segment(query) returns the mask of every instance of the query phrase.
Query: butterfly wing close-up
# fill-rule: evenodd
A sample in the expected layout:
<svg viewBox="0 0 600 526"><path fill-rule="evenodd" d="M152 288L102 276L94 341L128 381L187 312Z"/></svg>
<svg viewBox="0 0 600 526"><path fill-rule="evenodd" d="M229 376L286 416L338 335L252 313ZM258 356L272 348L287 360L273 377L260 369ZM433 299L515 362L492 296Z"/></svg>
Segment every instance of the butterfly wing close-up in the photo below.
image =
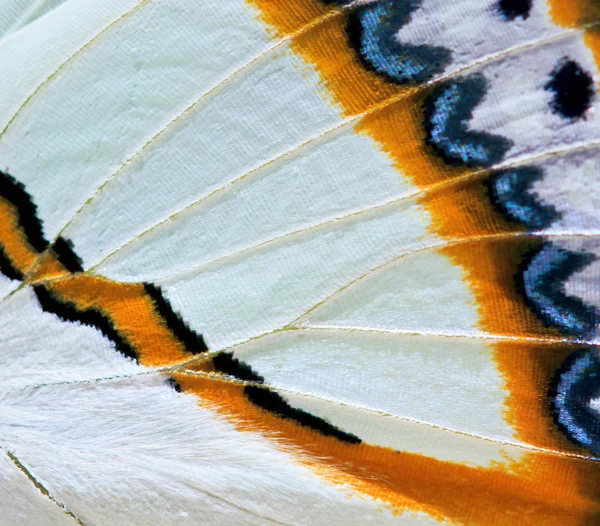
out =
<svg viewBox="0 0 600 526"><path fill-rule="evenodd" d="M594 526L600 519L600 2L589 0L0 0L0 525L361 525Z"/></svg>

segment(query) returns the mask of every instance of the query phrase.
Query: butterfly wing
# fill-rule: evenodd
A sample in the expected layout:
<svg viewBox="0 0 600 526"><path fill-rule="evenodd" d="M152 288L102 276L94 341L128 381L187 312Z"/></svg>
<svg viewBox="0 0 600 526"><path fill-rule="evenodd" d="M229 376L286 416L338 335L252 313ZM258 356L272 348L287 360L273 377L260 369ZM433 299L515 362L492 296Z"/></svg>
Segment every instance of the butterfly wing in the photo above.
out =
<svg viewBox="0 0 600 526"><path fill-rule="evenodd" d="M31 497L36 510L54 502L85 523L346 524L445 521L474 524L582 524L598 516L595 390L597 311L597 188L596 45L594 9L583 2L576 16L559 1L509 3L379 2L190 2L182 0L102 3L71 0L0 44L0 60L11 66L1 110L2 205L7 227L3 231L3 416L0 435L12 479L28 477L47 493ZM50 41L74 20L76 28L37 61L16 61L12 55ZM20 508L6 500L6 516L19 516Z"/></svg>

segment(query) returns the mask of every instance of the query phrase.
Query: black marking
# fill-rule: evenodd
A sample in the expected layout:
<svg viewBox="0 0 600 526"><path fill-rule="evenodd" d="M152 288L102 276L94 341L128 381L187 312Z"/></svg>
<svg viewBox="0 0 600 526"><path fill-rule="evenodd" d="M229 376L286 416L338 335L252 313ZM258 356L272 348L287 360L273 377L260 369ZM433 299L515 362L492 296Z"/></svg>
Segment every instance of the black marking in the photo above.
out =
<svg viewBox="0 0 600 526"><path fill-rule="evenodd" d="M172 308L159 287L150 283L144 283L144 290L153 301L157 312L162 318L171 332L185 347L186 351L194 355L207 352L208 348L204 340L203 336L190 329L180 316Z"/></svg>
<svg viewBox="0 0 600 526"><path fill-rule="evenodd" d="M13 265L12 261L8 257L5 252L1 244L0 245L0 273L9 279L14 280L22 281L25 277L23 273Z"/></svg>
<svg viewBox="0 0 600 526"><path fill-rule="evenodd" d="M447 164L474 167L488 167L500 161L513 143L504 137L483 132L473 131L467 128L474 109L483 99L487 90L488 82L482 75L474 74L468 77L458 80L444 83L435 88L424 103L424 123L427 136L426 141L438 156L442 158Z"/></svg>
<svg viewBox="0 0 600 526"><path fill-rule="evenodd" d="M498 11L503 19L508 21L512 21L519 17L526 19L529 17L533 2L532 0L499 0L497 6Z"/></svg>
<svg viewBox="0 0 600 526"><path fill-rule="evenodd" d="M579 298L567 295L564 290L565 283L572 275L581 270L595 260L595 256L589 253L575 252L557 246L547 241L524 258L516 277L516 285L528 305L538 317L546 326L556 328L566 334L583 338L595 334L600 321L600 317L595 308L585 303Z"/></svg>
<svg viewBox="0 0 600 526"><path fill-rule="evenodd" d="M494 172L486 182L487 191L493 203L507 219L517 222L532 230L542 230L561 218L561 213L552 206L543 202L530 192L532 185L537 181L542 179L544 175L543 171L537 167L525 167Z"/></svg>
<svg viewBox="0 0 600 526"><path fill-rule="evenodd" d="M592 76L581 67L576 61L565 58L558 63L558 64L544 88L553 94L551 105L552 111L569 120L575 121L585 116L585 114L590 107L592 99L595 93L593 80Z"/></svg>
<svg viewBox="0 0 600 526"><path fill-rule="evenodd" d="M181 392L181 386L174 378L170 377L167 379L167 385L174 390L179 393Z"/></svg>
<svg viewBox="0 0 600 526"><path fill-rule="evenodd" d="M363 67L394 83L402 84L426 82L442 72L451 59L451 53L447 48L400 43L397 38L398 30L410 21L412 13L420 6L422 0L379 0L381 1L359 7L348 15L346 32L350 47L354 50L359 61Z"/></svg>
<svg viewBox="0 0 600 526"><path fill-rule="evenodd" d="M37 215L37 207L34 203L30 195L25 189L24 185L8 174L0 171L0 196L14 205L17 210L19 223L30 245L39 253L43 252L49 245L48 241L44 238L42 224Z"/></svg>
<svg viewBox="0 0 600 526"><path fill-rule="evenodd" d="M80 257L73 251L73 244L71 240L68 240L62 237L58 237L53 244L51 249L57 260L71 273L83 272L83 263Z"/></svg>
<svg viewBox="0 0 600 526"><path fill-rule="evenodd" d="M560 430L572 441L578 445L586 448L596 455L600 455L600 413L592 408L591 402L600 398L600 350L597 346L586 349L582 349L570 355L557 373L550 389L550 399L552 400L555 420Z"/></svg>
<svg viewBox="0 0 600 526"><path fill-rule="evenodd" d="M348 443L357 444L361 442L359 438L343 431L322 419L302 410L293 407L277 392L267 387L249 385L244 388L244 393L250 402L280 417L288 419L327 436L331 436ZM239 380L260 383L264 383L264 378L256 373L249 365L235 358L232 353L221 353L213 357L213 363L217 371L234 377Z"/></svg>
<svg viewBox="0 0 600 526"><path fill-rule="evenodd" d="M322 419L302 410L294 408L288 404L286 400L279 394L264 387L252 386L245 386L244 393L250 402L280 417L292 420L301 425L316 431L325 436L329 436L337 438L338 440L352 444L358 444L362 441L356 436L343 431Z"/></svg>
<svg viewBox="0 0 600 526"><path fill-rule="evenodd" d="M264 383L264 378L253 371L251 367L245 363L235 358L232 353L224 353L226 352L215 355L212 359L212 363L217 371L234 377L240 380L249 381L260 383Z"/></svg>
<svg viewBox="0 0 600 526"><path fill-rule="evenodd" d="M54 314L64 321L75 323L79 323L93 327L99 330L107 338L114 343L117 350L125 356L133 359L137 362L138 356L135 350L119 333L113 326L111 320L99 311L94 309L82 310L78 309L76 305L70 302L58 299L54 294L42 285L34 285L33 288L42 309L46 312Z"/></svg>

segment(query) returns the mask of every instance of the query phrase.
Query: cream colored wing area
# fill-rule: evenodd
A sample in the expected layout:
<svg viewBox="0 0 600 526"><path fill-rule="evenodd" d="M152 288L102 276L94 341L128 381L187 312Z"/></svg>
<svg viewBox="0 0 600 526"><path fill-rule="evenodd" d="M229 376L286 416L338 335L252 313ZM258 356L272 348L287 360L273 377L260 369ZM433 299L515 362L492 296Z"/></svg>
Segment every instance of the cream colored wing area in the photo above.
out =
<svg viewBox="0 0 600 526"><path fill-rule="evenodd" d="M0 299L6 297L12 292L19 286L20 282L6 278L4 275L0 275Z"/></svg>
<svg viewBox="0 0 600 526"><path fill-rule="evenodd" d="M305 150L301 146L308 138L317 136L341 123L340 111L323 95L317 73L284 44L229 80L184 115L136 157L102 189L65 233L74 243L86 266L91 266L138 235L194 203L198 204L171 226L188 228L180 235L189 237L192 231L198 232L197 224L206 222L201 230L214 237L230 225L237 230L238 240L225 236L214 242L197 237L193 244L204 254L211 254L215 242L221 243L221 252L257 235L251 230L262 228L262 236L268 235L268 229L283 228L287 221L293 225L315 223L327 208L344 212L357 202L344 202L345 193L330 199L337 207L322 202L346 182L338 171L350 170L347 183L352 185L348 192L369 191L375 200L384 200L399 184L389 162L378 153L372 140L343 136L337 140ZM269 224L253 224L252 214L269 218ZM218 213L225 214L225 224L216 225L209 215L216 217ZM367 163L363 171L351 170L359 162ZM388 168L381 177L377 177L377 168ZM290 162L286 157L296 152L298 157ZM139 198L142 192L151 192L147 199ZM195 215L195 229L190 222L191 214ZM243 212L250 214L247 219L240 219ZM302 207L302 219L295 219L299 212ZM237 208L234 212L227 210L228 205ZM172 238L178 245L182 238Z"/></svg>
<svg viewBox="0 0 600 526"><path fill-rule="evenodd" d="M221 258L229 257L243 250L334 221L339 222L352 215L384 204L417 191L406 180L400 177L388 158L378 148L374 141L349 129L304 148L287 158L251 173L236 183L216 189L211 196L197 201L194 205L143 235L117 252L97 268L98 272L123 280L160 279ZM87 263L98 261L91 255L116 245L117 228L122 226L121 216L108 204L110 199L119 204L121 193L106 192L105 206L83 215L83 220L68 233ZM199 188L212 175L203 169L205 163L200 162L196 183ZM178 192L177 187L170 186L154 199L160 202L166 192ZM112 239L103 244L104 232L114 233ZM141 207L143 202L138 205L131 204L128 209ZM250 140L241 139L242 146ZM127 221L135 224L135 217ZM179 171L172 177L177 180Z"/></svg>
<svg viewBox="0 0 600 526"><path fill-rule="evenodd" d="M28 477L23 468L15 463L20 461L16 457L11 458L7 451L0 449L0 525L5 526L29 526L33 524L41 526L74 526L78 524L77 520L56 504L39 490Z"/></svg>
<svg viewBox="0 0 600 526"><path fill-rule="evenodd" d="M276 524L313 525L378 523L383 524L427 523L422 517L396 515L380 503L352 492L347 487L330 485L287 452L277 449L277 443L254 433L239 431L208 408L199 406L196 396L179 394L168 386L167 377L154 374L119 380L39 387L3 392L1 404L0 442L27 466L38 481L58 500L64 503L84 524L120 524L143 525L198 524L200 516L202 524L241 524L263 525Z"/></svg>
<svg viewBox="0 0 600 526"><path fill-rule="evenodd" d="M584 118L575 119L559 114L553 106L553 93L549 86L554 74L567 62L578 65L583 75L587 73L596 85L599 77L593 53L584 42L584 35L578 32L560 40L510 55L483 68L480 73L487 80L488 88L482 102L475 107L468 128L505 137L513 143L506 155L506 159L523 156L532 157L548 151L598 143L600 139L600 102L598 97L592 97Z"/></svg>
<svg viewBox="0 0 600 526"><path fill-rule="evenodd" d="M450 2L443 0L422 0L408 23L398 31L397 38L400 43L418 46L428 45L435 47L441 46L451 50L451 60L443 73L449 74L475 62L500 54L508 53L513 48L564 34L565 30L557 26L552 22L547 1L539 0L532 2L527 16L508 20L502 17L498 2L486 1L461 0Z"/></svg>
<svg viewBox="0 0 600 526"><path fill-rule="evenodd" d="M475 298L466 284L464 271L435 249L426 249L412 254L402 255L388 264L362 277L321 304L297 321L296 325L302 327L332 327L368 330L379 330L402 333L432 334L474 336L483 334L477 326L478 318Z"/></svg>
<svg viewBox="0 0 600 526"><path fill-rule="evenodd" d="M415 453L446 462L463 463L472 466L490 467L515 462L524 456L526 450L507 443L493 441L486 437L472 436L383 414L351 406L338 404L299 394L283 392L284 396L293 407L299 408L323 419L346 432L351 433L370 445L391 448L400 452Z"/></svg>
<svg viewBox="0 0 600 526"><path fill-rule="evenodd" d="M165 0L158 2L145 2L104 32L72 60L27 103L0 140L0 156L13 175L26 186L38 207L39 216L43 218L46 237L53 238L84 202L128 159L160 130L202 96L272 45L255 12L241 0L197 2L192 9L188 0ZM151 188L151 193L160 192L160 188ZM61 141L55 140L59 130Z"/></svg>
<svg viewBox="0 0 600 526"><path fill-rule="evenodd" d="M211 349L219 349L280 328L292 322L349 283L395 257L427 244L441 243L438 239L427 232L428 214L414 202L401 203L383 210L378 209L315 229L277 240L212 264L158 281L176 311L180 312L192 328L204 334ZM143 266L139 272L143 275Z"/></svg>
<svg viewBox="0 0 600 526"><path fill-rule="evenodd" d="M20 290L0 305L0 331L2 338L0 357L0 384L4 390L39 384L88 380L105 377L134 374L146 370L116 351L114 345L95 328L82 324L62 321L56 315L42 311L32 288L28 287Z"/></svg>
<svg viewBox="0 0 600 526"><path fill-rule="evenodd" d="M4 128L37 89L50 83L50 79L75 55L82 53L90 46L90 41L100 39L105 29L137 5L141 0L107 0L100 2L93 0L70 0L62 8L53 10L40 19L0 42L0 68L4 72L0 79L0 130ZM23 11L23 0L14 0L11 4ZM30 7L35 3L31 0L26 2Z"/></svg>
<svg viewBox="0 0 600 526"><path fill-rule="evenodd" d="M41 17L66 2L66 0L3 0L0 4L0 36L4 37L17 31Z"/></svg>
<svg viewBox="0 0 600 526"><path fill-rule="evenodd" d="M273 334L234 348L234 357L246 363L270 385L281 389L289 399L287 392L304 394L330 402L331 406L343 405L367 410L372 413L397 417L498 440L512 440L513 432L503 419L506 395L504 382L496 366L493 346L484 340L396 335L370 331L316 330L303 329ZM383 444L380 436L377 443L400 450L405 450L411 442ZM381 433L391 439L402 441L402 433ZM394 418L383 418L393 425L404 426L395 422ZM352 433L356 431L341 424L342 429ZM371 441L357 432L358 437Z"/></svg>

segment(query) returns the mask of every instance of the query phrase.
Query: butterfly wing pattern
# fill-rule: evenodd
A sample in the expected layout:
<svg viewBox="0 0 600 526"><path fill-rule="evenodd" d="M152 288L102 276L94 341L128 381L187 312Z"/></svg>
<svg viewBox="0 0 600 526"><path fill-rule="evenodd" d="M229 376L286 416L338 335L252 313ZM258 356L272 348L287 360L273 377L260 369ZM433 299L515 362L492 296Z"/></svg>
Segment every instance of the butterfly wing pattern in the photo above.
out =
<svg viewBox="0 0 600 526"><path fill-rule="evenodd" d="M75 0L27 2L3 1L0 22L0 319L2 334L0 402L0 524L358 524L593 525L600 521L600 168L599 153L600 6L593 0L286 0Z"/></svg>

